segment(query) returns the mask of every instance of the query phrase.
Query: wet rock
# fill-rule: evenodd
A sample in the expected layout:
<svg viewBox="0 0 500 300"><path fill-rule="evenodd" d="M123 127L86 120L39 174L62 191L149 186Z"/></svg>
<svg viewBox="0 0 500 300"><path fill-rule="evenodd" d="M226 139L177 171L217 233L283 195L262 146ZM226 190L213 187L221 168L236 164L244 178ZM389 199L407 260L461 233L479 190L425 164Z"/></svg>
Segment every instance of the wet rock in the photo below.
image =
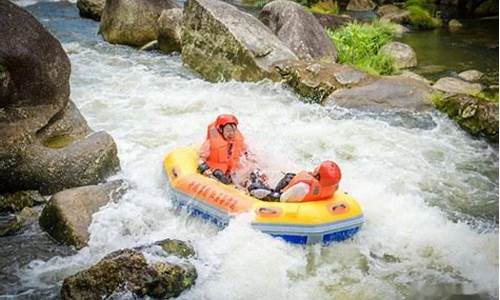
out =
<svg viewBox="0 0 500 300"><path fill-rule="evenodd" d="M159 31L158 40L159 46L162 51L168 54L175 51L180 52L181 50L182 26L182 22L183 14L182 9L178 8L172 8L174 9L165 10L162 12L158 20Z"/></svg>
<svg viewBox="0 0 500 300"><path fill-rule="evenodd" d="M339 28L353 21L353 19L351 16L343 14L331 14L313 13L313 14L321 25L325 28L330 28L334 30Z"/></svg>
<svg viewBox="0 0 500 300"><path fill-rule="evenodd" d="M410 31L411 30L401 24L393 23L393 33L395 37L402 37L403 35L404 34Z"/></svg>
<svg viewBox="0 0 500 300"><path fill-rule="evenodd" d="M38 217L38 211L30 207L25 207L19 212L15 214L11 213L0 213L0 236L4 236L14 234L23 227L28 225L36 221Z"/></svg>
<svg viewBox="0 0 500 300"><path fill-rule="evenodd" d="M426 65L424 66L419 66L419 73L422 74L426 74L430 75L435 74L446 72L447 70L446 66L440 65Z"/></svg>
<svg viewBox="0 0 500 300"><path fill-rule="evenodd" d="M403 70L399 76L401 76L411 78L417 80L418 80L427 84L429 85L433 84L431 83L433 82L420 75L408 70Z"/></svg>
<svg viewBox="0 0 500 300"><path fill-rule="evenodd" d="M162 11L180 7L174 0L150 0L146 1L138 0L108 0L102 14L100 28L99 30L105 40L114 44L123 44L140 47L158 38L158 19Z"/></svg>
<svg viewBox="0 0 500 300"><path fill-rule="evenodd" d="M476 70L468 70L458 74L458 78L459 77L464 80L471 82L476 82L480 80L483 76L485 74L481 72Z"/></svg>
<svg viewBox="0 0 500 300"><path fill-rule="evenodd" d="M373 1L369 0L349 0L349 2L347 6L347 10L354 11L368 11L373 10L376 6L376 5Z"/></svg>
<svg viewBox="0 0 500 300"><path fill-rule="evenodd" d="M189 244L185 242L179 240L173 239L166 239L157 242L154 244L160 246L167 254L176 256L182 258L187 258L195 256L195 251L193 247Z"/></svg>
<svg viewBox="0 0 500 300"><path fill-rule="evenodd" d="M252 15L241 11L229 4L222 1L212 0L188 0L184 11L183 22L184 26L182 41L182 56L184 63L199 73L206 79L212 81L226 80L255 81L267 78L277 81L281 78L275 69L276 65L288 60L296 60L297 58L290 49L273 34L268 28Z"/></svg>
<svg viewBox="0 0 500 300"><path fill-rule="evenodd" d="M275 0L265 5L258 18L277 35L279 39L285 43L295 54L300 59L309 60L313 59L326 58L334 62L337 57L337 51L332 41L327 35L324 29L314 16L301 5L295 2L286 0Z"/></svg>
<svg viewBox="0 0 500 300"><path fill-rule="evenodd" d="M380 52L385 54L390 57L394 59L396 67L401 69L402 68L408 68L413 67L417 65L417 59L416 52L408 45L403 43L397 42L391 42L381 47Z"/></svg>
<svg viewBox="0 0 500 300"><path fill-rule="evenodd" d="M20 191L13 193L8 193L0 195L0 212L20 212L23 208L27 207L31 207L45 203L45 198L37 191Z"/></svg>
<svg viewBox="0 0 500 300"><path fill-rule="evenodd" d="M449 21L448 25L450 28L451 29L458 29L464 26L458 21L459 20L453 19Z"/></svg>
<svg viewBox="0 0 500 300"><path fill-rule="evenodd" d="M350 89L340 89L332 93L325 101L325 105L336 105L341 107L368 110L386 110L409 111L414 112L428 109L430 105L428 97L433 90L428 85L420 81L409 78L394 76L382 77L365 85L354 87Z"/></svg>
<svg viewBox="0 0 500 300"><path fill-rule="evenodd" d="M450 94L467 94L471 95L479 93L483 89L481 85L476 83L469 83L460 79L456 78L449 77L445 77L439 79L433 86L434 89Z"/></svg>
<svg viewBox="0 0 500 300"><path fill-rule="evenodd" d="M407 23L409 18L409 12L396 6L391 4L386 4L388 5L383 5L377 9L377 13L380 17L381 22L382 21L387 21L399 24Z"/></svg>
<svg viewBox="0 0 500 300"><path fill-rule="evenodd" d="M454 120L464 129L472 135L485 137L490 141L494 143L498 143L499 136L498 133L498 126L499 122L498 113L499 109L498 104L471 96L467 95L456 95L449 97L444 97L434 101L434 106L441 111L447 114L450 118Z"/></svg>
<svg viewBox="0 0 500 300"><path fill-rule="evenodd" d="M92 220L92 215L109 202L117 200L123 195L127 188L126 184L121 180L117 180L100 185L86 186L65 190L53 195L44 209L39 220L41 227L47 231L55 240L67 245L73 245L78 249L86 246L89 238L88 228Z"/></svg>
<svg viewBox="0 0 500 300"><path fill-rule="evenodd" d="M105 6L106 0L77 0L77 6L79 10L79 15L83 18L88 18L92 19L96 21L100 21L101 17L103 11Z"/></svg>
<svg viewBox="0 0 500 300"><path fill-rule="evenodd" d="M0 90L0 154L0 193L22 190L38 190L44 194L52 193L68 187L97 183L120 167L114 142L110 136L104 133L99 133L86 137L92 132L76 107L69 99L69 87L70 65L68 58L59 42L46 31L40 23L27 12L8 1L1 1L0 6L0 36L10 43L0 43L0 59L2 72Z"/></svg>
<svg viewBox="0 0 500 300"><path fill-rule="evenodd" d="M88 269L78 273L65 279L61 291L61 299L101 299L111 295L124 287L138 296L147 296L164 299L178 296L185 290L191 287L195 282L197 275L195 268L189 264L183 266L161 262L149 265L142 253L136 250L130 249L125 249L111 253L105 257L95 265Z"/></svg>
<svg viewBox="0 0 500 300"><path fill-rule="evenodd" d="M318 61L309 62L303 61L280 67L279 71L286 83L295 90L296 93L314 102L320 103L335 90L340 88L353 86L372 79L371 76L350 66L338 64L330 62Z"/></svg>

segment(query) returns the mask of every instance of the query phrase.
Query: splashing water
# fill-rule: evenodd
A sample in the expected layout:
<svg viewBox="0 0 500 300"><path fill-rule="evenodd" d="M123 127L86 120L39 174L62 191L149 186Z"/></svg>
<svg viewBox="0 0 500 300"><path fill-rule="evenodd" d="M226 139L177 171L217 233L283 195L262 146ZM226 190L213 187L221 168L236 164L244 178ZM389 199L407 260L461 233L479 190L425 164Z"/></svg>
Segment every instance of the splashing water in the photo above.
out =
<svg viewBox="0 0 500 300"><path fill-rule="evenodd" d="M122 170L116 177L127 179L134 187L121 201L110 204L94 215L89 246L72 256L32 262L20 271L24 286L39 290L52 288L55 294L62 279L91 265L113 250L144 244L168 237L191 241L199 256L191 261L200 273L196 285L179 297L186 299L388 299L413 298L423 295L436 299L455 294L469 294L498 298L498 151L482 141L472 139L444 116L435 112L416 114L408 121L394 122L394 117L383 117L301 103L293 93L279 84L265 81L254 83L227 82L214 84L203 81L184 67L179 56L139 52L129 47L109 45L96 36L97 23L78 18L74 5L66 3L41 3L28 7L61 41L72 62L71 97L93 128L109 132L117 142ZM251 215L239 215L223 230L173 210L161 164L164 155L178 146L202 144L208 124L220 113L235 113L240 121L240 128L272 179L277 180L282 172L312 168L325 158L337 161L343 170L342 188L360 200L367 222L354 239L327 247L317 245L304 247L290 245L250 228Z"/></svg>

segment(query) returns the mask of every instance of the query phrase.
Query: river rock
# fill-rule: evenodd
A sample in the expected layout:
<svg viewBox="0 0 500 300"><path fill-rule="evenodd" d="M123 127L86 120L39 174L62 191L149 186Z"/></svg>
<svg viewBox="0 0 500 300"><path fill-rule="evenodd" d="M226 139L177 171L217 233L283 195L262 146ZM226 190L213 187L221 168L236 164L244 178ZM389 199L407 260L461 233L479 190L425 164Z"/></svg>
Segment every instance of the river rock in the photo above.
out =
<svg viewBox="0 0 500 300"><path fill-rule="evenodd" d="M382 21L387 21L399 24L407 23L407 22L409 18L409 12L396 6L392 4L386 4L388 5L383 5L377 9L377 13L380 17L381 22Z"/></svg>
<svg viewBox="0 0 500 300"><path fill-rule="evenodd" d="M476 94L482 91L483 87L479 84L475 83L470 83L457 78L449 77L445 77L439 79L433 86L434 89L450 94L467 94L471 95Z"/></svg>
<svg viewBox="0 0 500 300"><path fill-rule="evenodd" d="M335 62L337 56L337 51L332 41L327 35L324 29L314 16L301 5L295 2L287 0L274 0L263 7L258 18L277 35L279 39L285 43L295 54L300 59L307 60L325 58Z"/></svg>
<svg viewBox="0 0 500 300"><path fill-rule="evenodd" d="M286 83L298 94L304 97L309 101L320 103L335 90L341 88L348 88L373 79L371 76L351 66L316 60L311 62L301 61L295 63L280 67L279 71Z"/></svg>
<svg viewBox="0 0 500 300"><path fill-rule="evenodd" d="M386 110L409 111L414 112L428 109L430 105L428 98L433 89L427 85L420 81L409 78L394 76L384 76L372 81L365 85L354 87L349 89L345 88L334 91L323 103L328 106L333 105L348 108L353 108L367 110Z"/></svg>
<svg viewBox="0 0 500 300"><path fill-rule="evenodd" d="M178 8L172 8L174 9L165 10L162 12L158 20L159 33L158 37L158 41L160 50L168 54L175 51L180 52L182 47L181 45L182 31L182 23L183 13L182 9Z"/></svg>
<svg viewBox="0 0 500 300"><path fill-rule="evenodd" d="M13 234L20 230L21 228L30 224L31 223L35 222L38 217L38 212L34 209L30 207L25 207L19 212L15 214L11 213L0 213L0 237Z"/></svg>
<svg viewBox="0 0 500 300"><path fill-rule="evenodd" d="M335 30L349 23L353 22L353 18L351 16L344 14L329 14L317 13L313 13L313 14L316 18L323 28L330 28L334 30Z"/></svg>
<svg viewBox="0 0 500 300"><path fill-rule="evenodd" d="M426 84L431 85L432 83L433 82L424 77L411 71L408 70L404 70L397 76L401 76L410 78L421 81L422 82Z"/></svg>
<svg viewBox="0 0 500 300"><path fill-rule="evenodd" d="M457 20L455 19L453 19L449 21L448 26L452 29L457 29L463 27L462 23L461 23Z"/></svg>
<svg viewBox="0 0 500 300"><path fill-rule="evenodd" d="M281 79L275 68L276 65L288 60L297 60L295 54L261 22L253 16L239 10L235 7L222 1L214 0L188 0L185 6L183 20L184 27L182 41L182 58L185 64L201 74L206 79L212 81L226 80L257 81L267 78L277 81Z"/></svg>
<svg viewBox="0 0 500 300"><path fill-rule="evenodd" d="M459 77L464 80L471 82L476 82L480 80L483 76L485 74L481 72L476 70L468 70L458 74L458 78Z"/></svg>
<svg viewBox="0 0 500 300"><path fill-rule="evenodd" d="M494 143L498 143L499 136L498 131L499 118L498 115L499 110L498 103L495 103L467 95L454 95L456 96L446 97L434 102L435 107L446 114L452 119L456 121L462 128L473 135L486 137L490 141Z"/></svg>
<svg viewBox="0 0 500 300"><path fill-rule="evenodd" d="M24 207L32 207L36 205L44 204L46 202L44 197L37 191L20 191L13 193L8 193L0 195L0 212L17 212L21 211Z"/></svg>
<svg viewBox="0 0 500 300"><path fill-rule="evenodd" d="M376 5L373 1L369 0L349 0L349 2L346 9L352 11L368 11L373 10L376 6Z"/></svg>
<svg viewBox="0 0 500 300"><path fill-rule="evenodd" d="M167 10L173 8L177 8L180 6L173 0L108 0L102 14L100 27L99 31L105 40L113 44L123 44L140 47L158 38L158 19L163 10Z"/></svg>
<svg viewBox="0 0 500 300"><path fill-rule="evenodd" d="M50 194L69 187L97 183L120 168L113 139L105 133L93 133L76 107L69 99L70 89L69 85L70 65L68 58L59 42L47 32L37 20L25 11L9 1L0 1L0 36L10 43L0 43L0 70L2 70L0 90L0 150L0 193L11 192L22 190L37 190L44 194Z"/></svg>
<svg viewBox="0 0 500 300"><path fill-rule="evenodd" d="M150 265L144 256L140 251L133 249L125 249L111 253L105 257L95 265L88 269L80 272L65 279L62 286L61 293L61 299L103 299L115 293L116 291L124 288L140 297L147 296L157 298L165 299L178 296L185 290L190 288L195 282L197 275L196 269L190 264L179 265L161 262Z"/></svg>
<svg viewBox="0 0 500 300"><path fill-rule="evenodd" d="M100 21L101 17L103 11L105 6L106 0L77 0L77 6L79 10L79 15L84 18L88 18L92 19L96 21Z"/></svg>
<svg viewBox="0 0 500 300"><path fill-rule="evenodd" d="M380 52L394 59L396 67L401 69L402 68L408 68L413 67L417 65L417 59L416 52L408 45L403 43L397 42L391 42L381 47Z"/></svg>
<svg viewBox="0 0 500 300"><path fill-rule="evenodd" d="M109 202L117 200L123 195L127 188L126 184L121 180L117 180L99 185L85 186L62 191L53 195L46 206L43 210L39 221L41 227L49 233L53 238L61 243L68 245L72 245L79 249L86 246L89 238L88 228L92 221L92 215Z"/></svg>

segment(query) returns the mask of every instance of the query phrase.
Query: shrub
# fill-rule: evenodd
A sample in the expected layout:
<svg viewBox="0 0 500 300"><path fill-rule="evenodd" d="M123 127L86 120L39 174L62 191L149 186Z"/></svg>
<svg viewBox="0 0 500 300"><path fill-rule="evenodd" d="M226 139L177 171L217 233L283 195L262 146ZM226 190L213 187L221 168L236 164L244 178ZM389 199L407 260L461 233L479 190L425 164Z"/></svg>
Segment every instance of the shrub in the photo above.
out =
<svg viewBox="0 0 500 300"><path fill-rule="evenodd" d="M409 13L409 19L410 24L417 28L422 29L430 29L438 27L442 25L442 21L438 18L432 17L435 12L435 6L432 0L406 0L405 7Z"/></svg>
<svg viewBox="0 0 500 300"><path fill-rule="evenodd" d="M339 9L338 5L336 1L321 1L312 5L309 9L309 11L313 13L328 14L337 14L339 13Z"/></svg>
<svg viewBox="0 0 500 300"><path fill-rule="evenodd" d="M384 45L393 40L394 26L388 23L375 22L371 24L362 24L355 22L347 25L336 31L328 30L327 31L337 48L338 52L338 59L340 63L345 63L354 65L372 74L390 75L397 72L393 59L385 54L379 53L379 49Z"/></svg>

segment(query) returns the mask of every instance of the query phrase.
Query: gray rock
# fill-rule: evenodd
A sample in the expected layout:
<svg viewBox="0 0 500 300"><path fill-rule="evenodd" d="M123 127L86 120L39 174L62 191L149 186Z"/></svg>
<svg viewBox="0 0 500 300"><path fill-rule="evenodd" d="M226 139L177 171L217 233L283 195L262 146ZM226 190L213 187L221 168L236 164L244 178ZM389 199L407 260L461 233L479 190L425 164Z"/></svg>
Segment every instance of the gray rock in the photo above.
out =
<svg viewBox="0 0 500 300"><path fill-rule="evenodd" d="M206 79L212 81L226 80L255 81L267 78L277 81L281 78L275 69L276 65L288 60L298 60L290 49L273 34L268 28L252 15L241 11L229 4L218 0L188 0L185 6L183 20L184 27L182 41L182 58L185 64L201 74Z"/></svg>
<svg viewBox="0 0 500 300"><path fill-rule="evenodd" d="M373 1L369 0L349 0L349 2L347 6L347 10L356 11L366 11L373 10L376 6L376 5Z"/></svg>
<svg viewBox="0 0 500 300"><path fill-rule="evenodd" d="M397 68L406 68L413 67L417 65L417 61L416 52L408 45L403 43L397 42L391 42L381 47L380 52L385 54L393 58L395 62Z"/></svg>
<svg viewBox="0 0 500 300"><path fill-rule="evenodd" d="M162 12L158 20L159 32L158 41L160 50L168 54L175 51L180 52L182 47L181 43L182 33L182 23L183 13L182 9L178 8L172 8L174 9L165 10Z"/></svg>
<svg viewBox="0 0 500 300"><path fill-rule="evenodd" d="M480 80L483 76L485 74L481 72L476 70L468 70L458 74L458 78L459 77L464 80L471 82L476 82Z"/></svg>
<svg viewBox="0 0 500 300"><path fill-rule="evenodd" d="M310 101L320 103L336 89L351 87L372 80L373 77L348 65L343 65L330 62L320 61L300 61L295 63L286 65L279 68L280 73L287 84L298 94Z"/></svg>
<svg viewBox="0 0 500 300"><path fill-rule="evenodd" d="M77 6L79 10L79 15L84 18L89 18L100 22L101 16L105 6L106 0L77 0Z"/></svg>
<svg viewBox="0 0 500 300"><path fill-rule="evenodd" d="M101 299L106 298L125 286L127 290L140 297L149 296L149 297L165 299L178 296L185 290L190 288L194 284L197 277L196 269L189 263L182 265L173 264L161 262L150 265L146 260L143 254L137 250L131 249L125 249L111 253L105 257L95 265L88 269L80 272L65 279L62 286L61 293L61 299Z"/></svg>
<svg viewBox="0 0 500 300"><path fill-rule="evenodd" d="M275 0L265 5L258 18L275 33L281 41L283 41L295 54L300 59L309 60L313 59L326 58L334 62L337 57L337 51L332 41L327 35L324 29L314 16L301 5L295 2L287 0Z"/></svg>
<svg viewBox="0 0 500 300"><path fill-rule="evenodd" d="M19 192L3 194L0 195L0 212L20 212L23 208L28 207L32 207L36 205L45 204L45 198L37 191L19 191Z"/></svg>
<svg viewBox="0 0 500 300"><path fill-rule="evenodd" d="M65 190L53 195L44 209L39 220L40 226L56 240L67 245L72 245L79 249L86 246L89 238L88 228L92 221L92 215L109 202L115 201L121 197L127 189L127 185L121 180L118 180L99 185L86 186Z"/></svg>
<svg viewBox="0 0 500 300"><path fill-rule="evenodd" d="M380 17L381 22L382 21L387 21L400 24L407 23L409 16L409 12L396 6L391 4L386 4L388 5L383 5L377 9L377 13Z"/></svg>
<svg viewBox="0 0 500 300"><path fill-rule="evenodd" d="M379 110L416 111L420 111L428 109L430 105L428 97L433 90L427 84L410 78L398 77L390 76L392 77L382 77L367 84L362 86L357 86L350 89L340 89L333 92L325 101L325 105L336 105L341 107L368 110Z"/></svg>
<svg viewBox="0 0 500 300"><path fill-rule="evenodd" d="M457 20L455 19L453 19L449 21L448 26L451 28L457 29L463 27L462 23L461 23Z"/></svg>
<svg viewBox="0 0 500 300"><path fill-rule="evenodd" d="M433 84L431 83L433 82L424 77L420 75L413 72L407 70L403 70L399 76L401 76L411 78L417 80L418 80L427 84L429 85Z"/></svg>
<svg viewBox="0 0 500 300"><path fill-rule="evenodd" d="M457 78L449 77L445 77L439 79L433 86L434 89L450 94L466 94L473 95L479 93L483 88L481 84L474 83L470 83Z"/></svg>
<svg viewBox="0 0 500 300"><path fill-rule="evenodd" d="M102 13L100 29L99 30L105 40L114 44L123 44L140 47L154 40L157 40L158 34L158 19L162 11L180 7L174 0L107 0L106 5Z"/></svg>
<svg viewBox="0 0 500 300"><path fill-rule="evenodd" d="M331 14L313 13L313 14L321 25L325 28L337 29L351 22L353 22L353 18L351 16L343 14Z"/></svg>

